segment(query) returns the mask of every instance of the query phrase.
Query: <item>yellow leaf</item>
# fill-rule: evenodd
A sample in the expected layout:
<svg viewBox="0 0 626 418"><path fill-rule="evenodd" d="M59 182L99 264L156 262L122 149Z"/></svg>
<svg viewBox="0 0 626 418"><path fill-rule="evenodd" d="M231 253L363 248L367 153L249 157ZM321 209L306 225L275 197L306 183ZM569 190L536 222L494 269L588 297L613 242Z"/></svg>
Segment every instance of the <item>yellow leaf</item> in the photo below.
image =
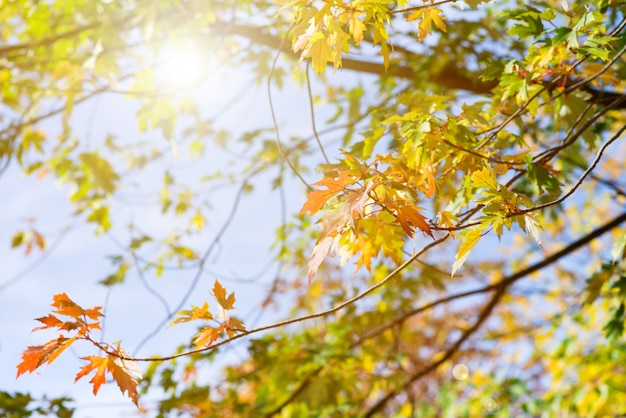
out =
<svg viewBox="0 0 626 418"><path fill-rule="evenodd" d="M473 229L468 231L464 234L462 238L463 240L461 244L458 252L456 255L456 259L452 267L451 276L455 276L454 275L464 263L468 256L470 251L477 242L481 238L482 234L480 229Z"/></svg>
<svg viewBox="0 0 626 418"><path fill-rule="evenodd" d="M309 47L305 52L304 57L311 57L312 66L317 73L323 73L329 61L330 62L334 62L334 51L329 45L324 35L320 32L314 33L309 42Z"/></svg>
<svg viewBox="0 0 626 418"><path fill-rule="evenodd" d="M424 40L426 36L432 32L433 22L437 28L444 32L447 32L447 28L444 21L445 19L442 10L435 8L425 8L414 12L407 18L407 22L421 19L418 25L419 32L418 37L420 41Z"/></svg>
<svg viewBox="0 0 626 418"><path fill-rule="evenodd" d="M481 170L475 172L471 174L471 183L472 187L481 188L486 188L498 191L498 186L497 180L495 174L490 167L486 167Z"/></svg>
<svg viewBox="0 0 626 418"><path fill-rule="evenodd" d="M450 211L442 211L437 214L438 225L442 227L448 228L452 228L456 226L458 222L458 217ZM448 233L454 238L455 236L455 231L452 230Z"/></svg>
<svg viewBox="0 0 626 418"><path fill-rule="evenodd" d="M363 39L363 33L366 29L365 24L361 21L356 13L351 15L348 23L349 27L349 33L353 36L354 42L358 45Z"/></svg>

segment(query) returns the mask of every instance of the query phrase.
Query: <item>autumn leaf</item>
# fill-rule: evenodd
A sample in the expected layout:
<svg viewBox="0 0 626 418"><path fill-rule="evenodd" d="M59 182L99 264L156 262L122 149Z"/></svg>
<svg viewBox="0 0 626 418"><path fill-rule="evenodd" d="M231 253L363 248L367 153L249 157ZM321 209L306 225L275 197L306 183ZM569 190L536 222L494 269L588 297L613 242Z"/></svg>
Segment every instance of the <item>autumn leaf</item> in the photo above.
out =
<svg viewBox="0 0 626 418"><path fill-rule="evenodd" d="M331 198L344 190L348 185L353 184L349 177L348 171L341 171L336 179L334 178L327 178L313 184L319 186L326 187L328 190L315 190L309 193L307 197L307 200L301 209L299 214L303 214L308 211L311 215L313 215L323 208L326 202Z"/></svg>
<svg viewBox="0 0 626 418"><path fill-rule="evenodd" d="M18 247L24 242L25 238L25 234L23 231L19 231L13 235L11 244L11 248L15 248Z"/></svg>
<svg viewBox="0 0 626 418"><path fill-rule="evenodd" d="M397 207L397 219L403 229L410 237L414 237L414 228L418 228L423 232L434 238L434 237L428 224L425 217L419 213L419 210L423 210L424 208L418 206L408 205Z"/></svg>
<svg viewBox="0 0 626 418"><path fill-rule="evenodd" d="M219 333L218 329L211 327L205 327L194 337L193 344L198 348L210 345L218 339Z"/></svg>
<svg viewBox="0 0 626 418"><path fill-rule="evenodd" d="M309 285L316 274L320 265L324 259L331 249L338 247L338 235L334 237L329 235L324 237L321 241L317 243L313 250L312 256L308 264L308 281Z"/></svg>
<svg viewBox="0 0 626 418"><path fill-rule="evenodd" d="M524 215L525 227L526 231L528 235L533 237L540 247L542 247L542 243L539 236L539 232L541 228L541 224L535 217L530 214Z"/></svg>
<svg viewBox="0 0 626 418"><path fill-rule="evenodd" d="M462 241L459 249L456 255L456 259L452 267L451 277L461 268L468 256L471 249L472 249L482 236L481 229L471 229L466 232L462 237Z"/></svg>
<svg viewBox="0 0 626 418"><path fill-rule="evenodd" d="M31 230L33 234L33 239L38 248L43 251L45 248L45 240L43 236L37 231L35 229L31 229Z"/></svg>
<svg viewBox="0 0 626 418"><path fill-rule="evenodd" d="M418 37L419 41L423 41L427 35L431 33L433 24L443 32L447 32L447 28L444 21L445 19L442 10L435 8L425 8L413 12L407 19L407 22L413 21L421 19L418 25L419 32Z"/></svg>
<svg viewBox="0 0 626 418"><path fill-rule="evenodd" d="M138 381L142 376L136 362L131 360L119 358L129 356L121 347L117 347L114 352L121 357L110 355L106 357L96 356L88 356L81 359L87 360L88 364L82 367L75 378L75 382L95 370L95 374L90 381L93 385L93 394L97 395L100 387L106 383L106 373L109 372L122 392L128 395L136 406L138 403L138 394L137 389Z"/></svg>
<svg viewBox="0 0 626 418"><path fill-rule="evenodd" d="M137 392L138 381L143 377L136 361L127 359L129 356L127 352L120 347L117 347L116 352L120 357L110 355L108 359L108 368L122 393L126 393L136 406L138 403L138 390Z"/></svg>
<svg viewBox="0 0 626 418"><path fill-rule="evenodd" d="M453 228L457 225L458 221L458 217L454 214L448 211L442 211L437 214L438 225L445 228ZM454 238L455 236L455 230L451 230L447 232Z"/></svg>
<svg viewBox="0 0 626 418"><path fill-rule="evenodd" d="M226 290L217 279L215 281L213 289L213 293L221 307L226 310L232 309L235 302L235 296L233 291L227 298L226 295Z"/></svg>
<svg viewBox="0 0 626 418"><path fill-rule="evenodd" d="M67 338L61 335L58 339L52 340L45 344L40 346L29 346L22 354L22 362L17 367L17 377L27 372L31 373L42 365L51 363L68 347L77 339L77 337Z"/></svg>
<svg viewBox="0 0 626 418"><path fill-rule="evenodd" d="M491 169L490 167L484 167L482 170L473 172L470 178L472 187L479 188L487 188L492 190L497 191L498 185L495 173Z"/></svg>
<svg viewBox="0 0 626 418"><path fill-rule="evenodd" d="M205 301L202 307L192 306L192 309L188 310L182 310L177 313L178 317L173 320L168 326L172 326L176 324L183 323L199 319L207 321L213 319L213 315L209 311L209 304Z"/></svg>
<svg viewBox="0 0 626 418"><path fill-rule="evenodd" d="M44 324L45 325L34 328L31 332L44 329L52 328L54 327L63 328L63 327L65 323L55 316L53 315L47 315L46 317L36 318L36 320Z"/></svg>
<svg viewBox="0 0 626 418"><path fill-rule="evenodd" d="M308 48L303 53L303 57L310 57L313 68L317 73L323 73L328 63L334 61L334 50L328 43L326 38L322 32L317 31L310 37Z"/></svg>
<svg viewBox="0 0 626 418"><path fill-rule="evenodd" d="M65 293L53 295L53 302L51 306L58 308L53 312L55 313L68 316L75 318L78 318L83 315L84 311L81 307L71 300Z"/></svg>
<svg viewBox="0 0 626 418"><path fill-rule="evenodd" d="M227 324L226 325L226 331L227 333L229 338L231 338L238 332L245 332L246 328L243 321L233 317L230 317Z"/></svg>
<svg viewBox="0 0 626 418"><path fill-rule="evenodd" d="M366 29L365 23L359 19L359 15L353 12L350 16L348 23L349 29L349 33L353 36L354 42L358 45L363 39L363 33Z"/></svg>
<svg viewBox="0 0 626 418"><path fill-rule="evenodd" d="M90 381L93 385L93 394L97 395L99 389L102 384L106 383L106 378L105 376L107 368L108 363L108 359L104 357L98 356L90 356L81 358L84 360L87 360L89 363L81 368L75 378L75 382L85 376L89 374L94 370L96 371L95 375Z"/></svg>

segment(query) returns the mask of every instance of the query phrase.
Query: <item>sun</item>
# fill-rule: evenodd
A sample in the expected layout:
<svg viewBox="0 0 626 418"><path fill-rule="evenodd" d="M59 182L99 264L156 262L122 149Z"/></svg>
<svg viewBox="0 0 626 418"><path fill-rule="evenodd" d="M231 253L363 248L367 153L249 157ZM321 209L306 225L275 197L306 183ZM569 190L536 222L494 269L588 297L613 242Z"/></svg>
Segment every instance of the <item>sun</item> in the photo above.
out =
<svg viewBox="0 0 626 418"><path fill-rule="evenodd" d="M171 89L177 90L194 88L200 85L204 80L206 67L206 63L200 51L192 45L168 45L159 55L159 63L155 70L157 82Z"/></svg>

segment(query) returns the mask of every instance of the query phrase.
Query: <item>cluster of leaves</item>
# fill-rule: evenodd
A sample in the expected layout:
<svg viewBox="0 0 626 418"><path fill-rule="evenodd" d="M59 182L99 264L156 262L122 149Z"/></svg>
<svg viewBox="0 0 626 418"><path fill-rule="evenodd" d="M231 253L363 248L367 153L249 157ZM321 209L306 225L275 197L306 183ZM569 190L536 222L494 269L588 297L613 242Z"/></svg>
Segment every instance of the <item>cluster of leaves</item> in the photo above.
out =
<svg viewBox="0 0 626 418"><path fill-rule="evenodd" d="M338 201L331 210L326 211L322 225L322 237L314 248L308 271L309 284L315 275L321 263L329 252L334 253L341 247L343 261L360 252L360 256L356 262L356 268L365 267L371 272L372 260L381 253L397 262L401 260L404 239L398 228L411 238L417 229L433 237L425 217L419 211L424 208L414 205L418 197L416 190L404 184L415 181L425 190L419 189L427 198L433 195L435 187L432 175L426 170L417 174L389 165L384 169L378 168L378 162L368 165L360 163L352 156L346 153L342 165L328 168L338 175L314 183L327 189L315 190L310 193L300 212L314 215L322 209L332 197ZM378 231L378 239L370 239L374 231Z"/></svg>
<svg viewBox="0 0 626 418"><path fill-rule="evenodd" d="M106 383L106 374L109 372L120 388L124 392L137 404L138 400L137 386L141 373L135 361L129 360L128 354L117 344L116 346L104 345L93 340L91 336L92 331L101 329L100 321L103 316L100 307L84 309L71 300L66 293L54 295L52 305L55 309L52 314L36 319L44 325L34 328L33 330L55 329L64 333L42 345L29 347L22 353L22 361L17 367L17 377L27 372L31 373L43 365L50 364L64 351L77 341L82 340L90 342L107 353L107 357L99 356L89 356L81 358L89 363L82 367L76 376L75 381L95 371L95 374L90 381L93 385L93 393L96 394L102 384ZM62 319L58 316L70 318L66 320Z"/></svg>
<svg viewBox="0 0 626 418"><path fill-rule="evenodd" d="M83 357L87 364L81 367L75 378L75 382L95 371L90 382L93 386L93 394L97 394L101 386L106 383L106 377L109 373L122 392L127 394L136 405L138 405L138 381L143 377L138 364L119 344L109 344L95 341L90 334L93 330L101 330L100 322L102 318L101 307L83 309L63 293L54 296L52 305L55 309L52 314L36 319L43 324L32 331L55 329L64 333L42 345L29 347L22 353L22 361L17 367L17 377L27 372L31 373L41 367L52 362L76 341L83 340L89 342L107 355L105 356L96 355ZM209 312L209 306L207 302L200 308L194 306L189 310L180 311L177 318L172 321L171 325L197 320L211 322L221 318L217 327L204 326L192 341L197 348L209 346L216 342L220 336L225 335L230 338L246 332L243 322L229 315L228 311L234 309L235 297L234 293L227 294L226 289L216 280L213 289L213 294L220 307L220 312L215 316ZM70 317L64 321L59 316Z"/></svg>
<svg viewBox="0 0 626 418"><path fill-rule="evenodd" d="M218 327L207 326L203 327L193 339L193 344L198 348L210 346L217 341L220 336L225 335L230 339L239 334L247 332L244 323L240 320L229 315L228 311L234 310L235 294L231 292L227 297L227 292L220 282L216 280L213 287L213 295L217 301L220 308L218 314L214 315L209 310L209 305L207 301L200 307L193 306L190 310L183 310L178 313L178 317L173 320L170 325L184 323L196 320L201 320L207 322L218 321Z"/></svg>

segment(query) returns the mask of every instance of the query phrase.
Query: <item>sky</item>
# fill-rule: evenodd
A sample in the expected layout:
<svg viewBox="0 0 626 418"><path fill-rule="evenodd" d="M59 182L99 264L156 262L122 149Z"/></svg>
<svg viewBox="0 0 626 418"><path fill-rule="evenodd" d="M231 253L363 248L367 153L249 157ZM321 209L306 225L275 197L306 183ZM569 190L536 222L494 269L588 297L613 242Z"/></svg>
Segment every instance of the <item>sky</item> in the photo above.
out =
<svg viewBox="0 0 626 418"><path fill-rule="evenodd" d="M97 283L114 270L106 256L122 252L114 240L122 240L126 233L122 225L115 226L109 234L96 236L92 225L72 216L73 209L68 202L68 188L50 176L40 179L24 176L15 162L0 180L0 191L5 198L0 215L0 317L4 319L0 336L0 390L29 392L35 396L66 396L74 398L75 418L87 418L135 416L136 411L129 399L122 395L114 383L105 384L95 398L88 377L74 384L74 376L83 364L79 357L96 353L85 343L62 355L51 365L16 380L15 375L21 353L28 346L41 344L57 336L46 331L29 333L38 324L34 318L48 315L53 294L64 292L79 305L87 307L106 305L105 341L121 340L126 350L139 355L168 354L179 344L190 340L192 329L183 327L163 330L135 353L136 346L165 316L164 304L146 292L136 272L132 269L124 284L109 291ZM267 269L271 254L268 250L281 219L279 195L269 189L269 176L255 182L256 192L245 196L238 206L231 226L209 258L206 269L212 273L203 274L185 306L201 305L204 300L212 301L209 293L215 277L237 295L236 314L248 319L256 316L256 308L275 272L275 267ZM72 119L73 132L82 139L89 138L90 146L94 146L110 133L117 135L122 143L139 138L134 117L136 105L119 94L108 94L77 106ZM247 87L240 101L224 113L223 124L241 130L258 126L269 127L271 119L265 85ZM310 129L307 90L289 83L283 91L274 90L275 109L282 136ZM241 92L247 74L231 74L226 79L213 72L193 93L208 115L220 111L234 92ZM206 229L196 237L200 249L211 242L231 210L236 199L235 190L224 188L211 191L207 198L213 207ZM127 202L115 202L115 217L131 219L150 231L165 231L170 225L164 225L157 206L131 205ZM150 285L167 299L171 310L179 302L193 280L195 271L187 271L176 275L165 273L162 278L148 277ZM34 226L47 238L47 249L42 252L36 249L27 256L22 248L10 249L13 233L29 226L28 218L35 218ZM287 213L297 212L304 199L303 187L295 179L286 181ZM149 169L137 179L141 192L159 186L161 178L153 177ZM219 168L228 158L216 149L207 149L207 163ZM42 123L41 128L52 138L60 129L59 117ZM266 270L257 283L245 284L234 282L228 278L246 278ZM246 353L240 344L221 360L235 361ZM182 169L188 163L181 158L169 157L169 163ZM259 319L261 325L278 316L277 312L270 312ZM164 141L155 134L144 135L149 141ZM315 181L318 173L311 173L310 181ZM217 374L220 364L212 372Z"/></svg>

